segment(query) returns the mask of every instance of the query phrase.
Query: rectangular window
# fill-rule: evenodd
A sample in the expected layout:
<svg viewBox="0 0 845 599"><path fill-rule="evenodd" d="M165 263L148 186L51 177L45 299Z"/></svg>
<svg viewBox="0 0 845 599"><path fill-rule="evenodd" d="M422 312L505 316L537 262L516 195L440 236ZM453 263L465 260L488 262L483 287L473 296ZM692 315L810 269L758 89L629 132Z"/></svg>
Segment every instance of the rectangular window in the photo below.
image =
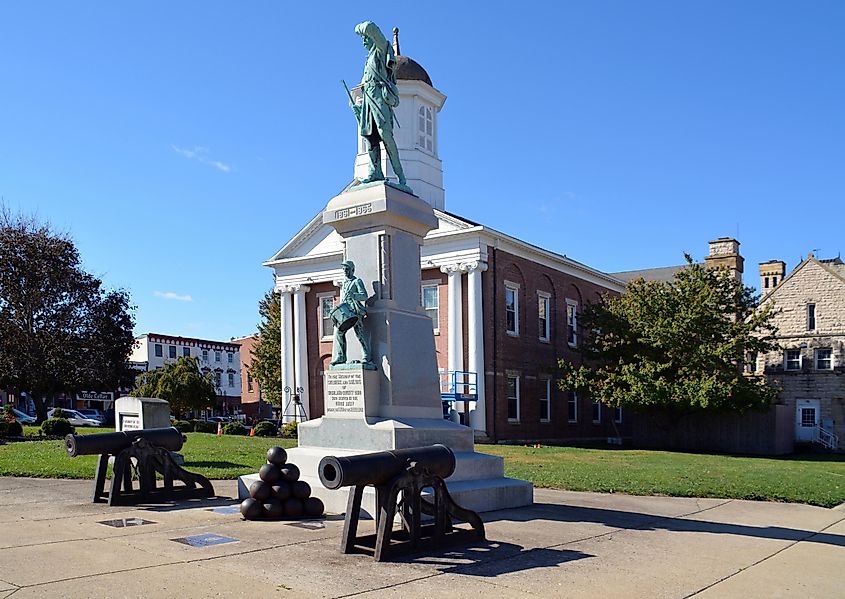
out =
<svg viewBox="0 0 845 599"><path fill-rule="evenodd" d="M566 300L567 306L567 339L568 343L571 347L575 347L577 344L577 302L573 300L568 299Z"/></svg>
<svg viewBox="0 0 845 599"><path fill-rule="evenodd" d="M541 422L550 422L550 406L551 384L551 379L539 379L539 398L540 418Z"/></svg>
<svg viewBox="0 0 845 599"><path fill-rule="evenodd" d="M519 287L513 284L506 283L505 288L505 302L506 324L506 330L508 334L515 335L519 335Z"/></svg>
<svg viewBox="0 0 845 599"><path fill-rule="evenodd" d="M183 356L186 357L190 357L190 347L183 347Z"/></svg>
<svg viewBox="0 0 845 599"><path fill-rule="evenodd" d="M832 370L833 366L832 357L832 349L829 348L825 349L815 349L816 359L816 370Z"/></svg>
<svg viewBox="0 0 845 599"><path fill-rule="evenodd" d="M772 278L772 287L776 287L778 282L778 276L777 278L776 276Z"/></svg>
<svg viewBox="0 0 845 599"><path fill-rule="evenodd" d="M328 296L323 296L319 298L320 306L320 334L323 339L332 337L334 332L333 327L333 323L331 317L331 313L334 308L335 299L333 294Z"/></svg>
<svg viewBox="0 0 845 599"><path fill-rule="evenodd" d="M219 372L215 372L214 377L215 383L215 387L220 387L221 385L221 373Z"/></svg>
<svg viewBox="0 0 845 599"><path fill-rule="evenodd" d="M438 284L424 284L422 287L422 298L421 300L423 308L428 316L432 319L432 325L435 330L439 330L439 289Z"/></svg>
<svg viewBox="0 0 845 599"><path fill-rule="evenodd" d="M622 423L623 420L622 409L623 408L617 407L613 409L614 417L614 422L618 423Z"/></svg>
<svg viewBox="0 0 845 599"><path fill-rule="evenodd" d="M816 319L815 304L807 304L807 330L812 331L816 330Z"/></svg>
<svg viewBox="0 0 845 599"><path fill-rule="evenodd" d="M251 373L247 372L247 388L248 392L253 392L253 379Z"/></svg>
<svg viewBox="0 0 845 599"><path fill-rule="evenodd" d="M578 401L577 394L573 391L568 392L568 422L574 423L578 421Z"/></svg>
<svg viewBox="0 0 845 599"><path fill-rule="evenodd" d="M538 292L539 297L538 304L539 316L538 314L539 334L539 339L542 341L549 341L550 335L550 295L542 292Z"/></svg>
<svg viewBox="0 0 845 599"><path fill-rule="evenodd" d="M233 353L229 352L228 354L227 352L227 360L229 364L232 364L233 362Z"/></svg>
<svg viewBox="0 0 845 599"><path fill-rule="evenodd" d="M202 360L207 362L209 358L209 354L208 350L204 350L206 349L202 350Z"/></svg>
<svg viewBox="0 0 845 599"><path fill-rule="evenodd" d="M593 400L592 403L592 419L593 423L601 423L601 402Z"/></svg>
<svg viewBox="0 0 845 599"><path fill-rule="evenodd" d="M229 387L234 387L234 373L228 373L228 383Z"/></svg>
<svg viewBox="0 0 845 599"><path fill-rule="evenodd" d="M519 376L507 376L507 394L508 416L508 420L516 422L519 421L520 411L520 399L519 395L520 391L519 386Z"/></svg>
<svg viewBox="0 0 845 599"><path fill-rule="evenodd" d="M764 288L768 289L769 287L769 277L765 277L764 280Z"/></svg>
<svg viewBox="0 0 845 599"><path fill-rule="evenodd" d="M816 423L816 412L815 408L801 408L801 427L814 427Z"/></svg>
<svg viewBox="0 0 845 599"><path fill-rule="evenodd" d="M791 371L792 370L801 370L801 354L800 349L791 349L785 351L785 370Z"/></svg>
<svg viewBox="0 0 845 599"><path fill-rule="evenodd" d="M169 358L174 359L177 357L177 347L175 346L169 346Z"/></svg>
<svg viewBox="0 0 845 599"><path fill-rule="evenodd" d="M215 362L221 362L221 355L222 355L220 351L215 351Z"/></svg>
<svg viewBox="0 0 845 599"><path fill-rule="evenodd" d="M155 344L154 347L154 353L155 357L163 357L163 346L160 344Z"/></svg>
<svg viewBox="0 0 845 599"><path fill-rule="evenodd" d="M746 370L747 372L752 374L757 372L757 368L758 354L756 353L751 353L748 357L747 369Z"/></svg>

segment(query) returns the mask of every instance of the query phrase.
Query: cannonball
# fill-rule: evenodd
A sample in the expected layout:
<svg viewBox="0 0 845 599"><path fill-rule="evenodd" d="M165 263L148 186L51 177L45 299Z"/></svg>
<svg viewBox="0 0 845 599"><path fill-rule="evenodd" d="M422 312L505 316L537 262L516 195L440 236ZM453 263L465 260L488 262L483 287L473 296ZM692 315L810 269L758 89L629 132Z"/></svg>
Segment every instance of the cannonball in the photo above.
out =
<svg viewBox="0 0 845 599"><path fill-rule="evenodd" d="M250 486L249 491L250 497L260 502L263 502L271 496L272 489L271 485L261 480L253 482Z"/></svg>
<svg viewBox="0 0 845 599"><path fill-rule="evenodd" d="M291 486L289 482L281 481L277 484L272 486L272 496L276 498L281 501L287 500L292 495Z"/></svg>
<svg viewBox="0 0 845 599"><path fill-rule="evenodd" d="M279 499L272 497L265 501L263 505L265 512L267 518L275 520L280 519L284 516L284 504Z"/></svg>
<svg viewBox="0 0 845 599"><path fill-rule="evenodd" d="M288 463L281 468L281 473L282 479L288 482L292 483L298 480L300 475L300 471L296 465L291 463Z"/></svg>
<svg viewBox="0 0 845 599"><path fill-rule="evenodd" d="M272 486L280 480L282 475L278 466L269 463L261 466L259 473L261 480Z"/></svg>
<svg viewBox="0 0 845 599"><path fill-rule="evenodd" d="M243 517L248 520L255 520L264 516L264 507L262 503L253 498L247 498L240 504L240 510Z"/></svg>
<svg viewBox="0 0 845 599"><path fill-rule="evenodd" d="M274 464L280 467L284 465L287 459L287 454L284 448L278 446L274 446L267 450L267 463Z"/></svg>
<svg viewBox="0 0 845 599"><path fill-rule="evenodd" d="M304 501L304 512L307 517L321 517L324 513L324 503L317 497L310 497Z"/></svg>
<svg viewBox="0 0 845 599"><path fill-rule="evenodd" d="M284 507L285 515L289 518L300 518L303 514L303 510L304 508L302 500L292 497L284 502Z"/></svg>
<svg viewBox="0 0 845 599"><path fill-rule="evenodd" d="M304 500L310 497L311 492L311 488L309 484L304 481L298 480L292 484L291 488L293 497Z"/></svg>

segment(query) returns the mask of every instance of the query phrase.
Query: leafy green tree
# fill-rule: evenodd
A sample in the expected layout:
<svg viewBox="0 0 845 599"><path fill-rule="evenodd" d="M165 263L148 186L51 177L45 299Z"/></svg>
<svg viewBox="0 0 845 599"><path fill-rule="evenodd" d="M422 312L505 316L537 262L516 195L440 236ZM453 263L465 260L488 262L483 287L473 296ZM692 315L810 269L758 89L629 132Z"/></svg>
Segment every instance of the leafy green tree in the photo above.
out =
<svg viewBox="0 0 845 599"><path fill-rule="evenodd" d="M162 367L155 370L143 373L136 378L136 386L131 395L139 397L149 397L163 399L169 402L171 410L178 419L187 411L204 409L208 406L216 404L217 398L213 375L209 373L200 373L198 358L193 356L183 356L172 362L168 362Z"/></svg>
<svg viewBox="0 0 845 599"><path fill-rule="evenodd" d="M258 328L258 339L252 351L253 358L250 372L261 387L263 399L279 407L283 406L284 396L281 379L281 324L280 295L274 291L269 291L259 303L259 312L261 319Z"/></svg>
<svg viewBox="0 0 845 599"><path fill-rule="evenodd" d="M681 415L699 410L736 411L766 407L776 398L778 391L762 378L744 374L744 366L750 356L777 349L771 308L756 309L756 298L752 289L744 286L724 269L708 269L686 257L689 266L676 274L672 282L634 280L629 283L625 294L618 297L605 296L601 302L587 306L579 320L585 336L580 348L584 363L579 365L560 360L561 389L579 391L609 406L628 408L660 407Z"/></svg>
<svg viewBox="0 0 845 599"><path fill-rule="evenodd" d="M28 392L34 401L39 421L46 418L47 404L58 392L109 389L131 384L133 377L126 361L134 344L132 307L127 292L120 290L106 291L100 280L83 270L77 248L67 236L56 232L48 225L31 218L15 216L0 205L0 385L21 392Z"/></svg>

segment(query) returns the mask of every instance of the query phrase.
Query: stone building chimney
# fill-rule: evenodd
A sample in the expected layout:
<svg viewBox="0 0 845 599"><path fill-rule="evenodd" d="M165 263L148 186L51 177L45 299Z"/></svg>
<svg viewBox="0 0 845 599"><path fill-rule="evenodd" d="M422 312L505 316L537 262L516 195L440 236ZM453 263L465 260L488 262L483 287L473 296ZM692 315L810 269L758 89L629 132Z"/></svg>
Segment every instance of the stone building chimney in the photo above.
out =
<svg viewBox="0 0 845 599"><path fill-rule="evenodd" d="M705 259L705 266L708 268L718 268L723 267L729 269L731 273L737 280L741 281L744 267L744 259L739 253L739 249L740 243L735 239L728 237L721 237L709 242L709 254Z"/></svg>
<svg viewBox="0 0 845 599"><path fill-rule="evenodd" d="M770 292L781 283L785 275L785 262L778 260L771 260L760 264L759 263L760 281L760 285L759 290L761 294L766 294Z"/></svg>

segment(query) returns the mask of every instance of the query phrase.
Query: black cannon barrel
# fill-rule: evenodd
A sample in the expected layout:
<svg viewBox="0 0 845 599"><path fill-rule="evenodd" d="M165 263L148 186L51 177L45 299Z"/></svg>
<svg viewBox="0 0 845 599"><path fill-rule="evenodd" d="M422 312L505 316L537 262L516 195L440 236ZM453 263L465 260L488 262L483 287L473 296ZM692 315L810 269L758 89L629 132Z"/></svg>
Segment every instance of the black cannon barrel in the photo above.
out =
<svg viewBox="0 0 845 599"><path fill-rule="evenodd" d="M70 434L65 437L65 445L69 456L102 454L106 453L115 455L120 451L127 448L138 438L143 438L153 445L159 446L171 451L177 451L181 449L185 440L181 432L173 426L168 428L142 429L130 431L81 435Z"/></svg>
<svg viewBox="0 0 845 599"><path fill-rule="evenodd" d="M435 475L445 479L454 472L456 463L454 453L446 446L439 444L429 446L371 453L345 457L327 456L322 459L318 467L319 478L325 487L332 490L347 486L368 485L383 485L400 473L411 462L415 462Z"/></svg>

